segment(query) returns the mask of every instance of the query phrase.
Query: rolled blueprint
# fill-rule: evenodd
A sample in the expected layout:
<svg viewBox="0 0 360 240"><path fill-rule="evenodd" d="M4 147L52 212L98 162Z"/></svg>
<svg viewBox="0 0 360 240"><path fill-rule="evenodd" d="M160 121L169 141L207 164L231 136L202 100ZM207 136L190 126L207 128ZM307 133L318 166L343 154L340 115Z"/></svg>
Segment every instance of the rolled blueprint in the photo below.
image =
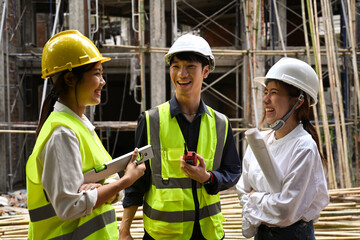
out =
<svg viewBox="0 0 360 240"><path fill-rule="evenodd" d="M268 182L273 192L271 193L276 193L281 192L283 175L281 171L276 164L263 138L257 128L253 128L246 131L245 134L248 142L264 174L264 175Z"/></svg>

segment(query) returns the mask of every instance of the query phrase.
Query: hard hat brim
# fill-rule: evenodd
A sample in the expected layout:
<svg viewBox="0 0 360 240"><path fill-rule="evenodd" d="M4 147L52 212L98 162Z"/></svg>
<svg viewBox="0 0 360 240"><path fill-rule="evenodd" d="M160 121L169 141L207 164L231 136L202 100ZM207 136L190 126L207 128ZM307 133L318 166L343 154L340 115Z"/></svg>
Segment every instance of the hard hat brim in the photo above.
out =
<svg viewBox="0 0 360 240"><path fill-rule="evenodd" d="M184 51L180 51L168 53L164 56L164 58L167 64L170 65L170 62L173 56L179 53L186 52L190 52L196 54L205 58L209 60L210 73L211 72L215 69L215 58L214 60L213 56L208 56L204 55L199 52L198 52L191 50L182 50Z"/></svg>
<svg viewBox="0 0 360 240"><path fill-rule="evenodd" d="M42 76L40 76L44 79L48 78L55 74L55 73L67 70L71 71L72 69L83 65L84 64L78 64L76 65L67 65L57 68L54 70L50 72L42 72ZM96 63L94 62L100 62L102 63L110 61L112 59L109 57L96 57L98 58L94 58L86 64Z"/></svg>

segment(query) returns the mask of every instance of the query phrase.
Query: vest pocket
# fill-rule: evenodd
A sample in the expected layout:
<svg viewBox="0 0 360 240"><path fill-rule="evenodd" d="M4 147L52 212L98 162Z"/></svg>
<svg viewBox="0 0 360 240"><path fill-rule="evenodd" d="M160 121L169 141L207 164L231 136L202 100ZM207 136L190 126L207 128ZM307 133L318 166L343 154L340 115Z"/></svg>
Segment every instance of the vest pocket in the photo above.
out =
<svg viewBox="0 0 360 240"><path fill-rule="evenodd" d="M166 150L162 150L162 154L161 169L162 177L163 179L174 178L185 178L187 177L182 171L180 167L180 158L183 156L184 150L183 148L167 148Z"/></svg>

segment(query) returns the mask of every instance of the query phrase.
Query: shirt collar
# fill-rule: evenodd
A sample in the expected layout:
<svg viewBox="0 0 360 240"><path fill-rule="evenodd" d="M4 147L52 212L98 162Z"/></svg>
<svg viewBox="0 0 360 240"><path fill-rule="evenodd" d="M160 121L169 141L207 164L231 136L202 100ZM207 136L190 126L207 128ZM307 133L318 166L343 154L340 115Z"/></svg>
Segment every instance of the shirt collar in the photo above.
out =
<svg viewBox="0 0 360 240"><path fill-rule="evenodd" d="M57 101L54 105L54 112L64 112L76 118L84 124L90 131L94 131L95 127L85 115L83 115L83 118L80 118L78 115L65 105Z"/></svg>
<svg viewBox="0 0 360 240"><path fill-rule="evenodd" d="M171 118L180 114L183 114L176 98L175 95L170 99L169 104L170 102L170 110ZM200 105L197 112L196 116L199 116L203 114L203 113L207 113L211 118L211 115L208 109L202 99L200 99Z"/></svg>
<svg viewBox="0 0 360 240"><path fill-rule="evenodd" d="M277 145L278 144L284 144L287 142L289 142L293 140L291 139L295 139L307 134L303 127L303 123L302 125L301 123L297 125L293 130L283 137L279 139L276 139L275 136L275 130L274 132L273 130L271 135L272 141L271 142Z"/></svg>

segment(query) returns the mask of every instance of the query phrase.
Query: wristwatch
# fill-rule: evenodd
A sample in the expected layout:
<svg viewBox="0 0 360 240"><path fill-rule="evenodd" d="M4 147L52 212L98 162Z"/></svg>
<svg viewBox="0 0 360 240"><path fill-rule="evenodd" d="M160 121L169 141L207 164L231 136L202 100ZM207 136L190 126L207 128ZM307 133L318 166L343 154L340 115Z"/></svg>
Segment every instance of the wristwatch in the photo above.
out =
<svg viewBox="0 0 360 240"><path fill-rule="evenodd" d="M208 180L203 183L204 185L211 184L213 181L213 173L210 171L206 171L211 174L210 175L210 176Z"/></svg>

